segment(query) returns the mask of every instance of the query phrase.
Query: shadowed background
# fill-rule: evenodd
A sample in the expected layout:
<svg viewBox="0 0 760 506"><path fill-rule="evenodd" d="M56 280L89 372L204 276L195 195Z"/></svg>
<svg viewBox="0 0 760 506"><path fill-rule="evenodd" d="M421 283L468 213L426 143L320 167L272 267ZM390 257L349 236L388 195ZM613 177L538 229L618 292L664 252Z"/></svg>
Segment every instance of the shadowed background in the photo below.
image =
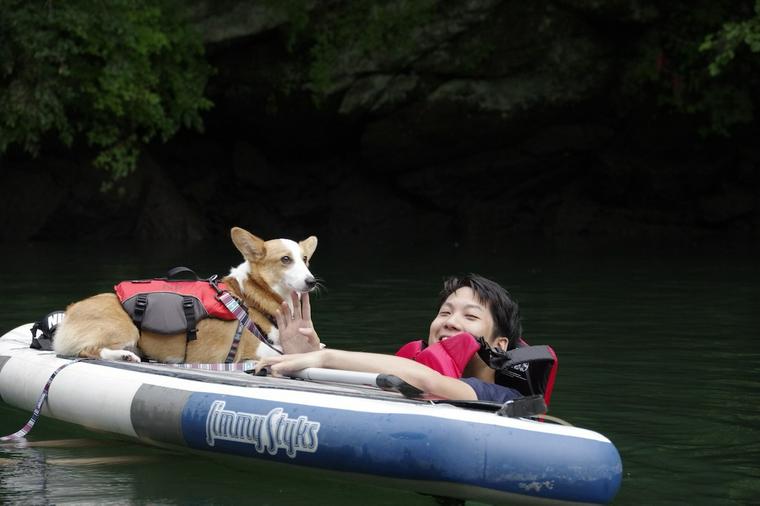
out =
<svg viewBox="0 0 760 506"><path fill-rule="evenodd" d="M677 2L557 0L528 3L502 0L393 2L292 0L159 2L111 1L91 9L87 1L34 3L2 0L3 65L0 71L0 238L7 240L139 238L145 240L195 240L226 235L231 225L239 225L266 236L318 234L323 239L374 241L446 238L449 242L503 245L537 236L565 244L591 241L756 243L760 224L760 155L754 111L758 96L755 2Z"/></svg>

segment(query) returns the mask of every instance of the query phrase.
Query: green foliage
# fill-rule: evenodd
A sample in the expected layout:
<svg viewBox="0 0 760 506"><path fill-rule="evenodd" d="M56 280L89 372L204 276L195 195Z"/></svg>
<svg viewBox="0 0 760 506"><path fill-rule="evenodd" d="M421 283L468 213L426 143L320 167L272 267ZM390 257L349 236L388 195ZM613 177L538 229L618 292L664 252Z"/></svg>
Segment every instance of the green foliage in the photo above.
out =
<svg viewBox="0 0 760 506"><path fill-rule="evenodd" d="M290 21L288 45L292 51L299 41L307 40L309 58L308 67L308 81L316 102L320 103L333 89L347 63L346 59L349 54L352 61L392 61L405 54L415 42L415 30L429 22L433 17L436 0L397 0L386 2L378 2L374 0L353 0L335 3L332 8L325 11L323 19L309 19L309 0L288 0L284 1L270 0L270 5L281 10Z"/></svg>
<svg viewBox="0 0 760 506"><path fill-rule="evenodd" d="M391 61L408 52L411 44L415 42L413 35L415 29L426 24L432 16L433 0L406 0L383 3L365 0L351 2L331 20L329 24L321 27L316 35L316 41L310 52L312 60L309 76L313 88L318 95L325 95L335 83L333 81L341 67L341 58L349 49L360 58L387 61ZM378 59L378 52L383 54Z"/></svg>
<svg viewBox="0 0 760 506"><path fill-rule="evenodd" d="M712 58L707 67L710 78L704 86L702 109L710 115L712 131L727 137L736 126L751 123L754 119L755 102L758 98L757 91L757 76L760 69L760 59L753 54L760 52L760 0L755 0L753 16L737 21L725 22L717 32L708 34L699 46L699 52L709 54ZM741 5L731 4L732 10L741 14ZM741 62L733 62L738 54L742 55ZM751 55L742 50L745 46L751 51Z"/></svg>
<svg viewBox="0 0 760 506"><path fill-rule="evenodd" d="M286 44L289 51L293 51L299 36L305 31L309 24L309 8L310 0L264 0L270 8L278 10L284 14L289 23L289 36Z"/></svg>
<svg viewBox="0 0 760 506"><path fill-rule="evenodd" d="M182 127L202 129L201 112L212 105L202 94L212 70L205 61L200 37L181 21L180 3L167 0L156 2L145 0L74 0L58 1L2 0L0 4L0 38L4 41L0 50L0 155L15 144L32 154L37 154L46 141L56 137L67 147L83 141L95 150L94 166L108 171L114 180L123 177L133 171L141 146L155 139L166 141Z"/></svg>
<svg viewBox="0 0 760 506"><path fill-rule="evenodd" d="M624 79L624 94L642 101L654 96L659 113L669 112L693 117L702 135L730 136L738 126L752 122L754 117L759 59L744 54L741 63L728 66L744 43L754 52L760 41L757 35L760 31L757 12L760 0L753 0L748 9L748 2L717 2L705 0L695 3L672 3L638 45L638 55L630 61ZM746 14L755 3L755 17L741 21L724 22Z"/></svg>
<svg viewBox="0 0 760 506"><path fill-rule="evenodd" d="M693 122L704 135L730 135L738 126L753 121L755 104L760 83L756 82L758 59L742 55L740 63L724 71L742 46L748 48L744 53L760 53L760 0L676 0L659 10L659 14L640 27L642 33L630 39L632 52L622 51L628 58L623 64L622 90L625 104L651 104L658 115L673 114L695 118ZM390 0L386 2L371 0L336 0L315 6L313 0L266 0L271 8L280 10L289 21L287 45L291 51L309 55L306 64L306 80L318 106L328 95L339 89L346 74L381 71L386 64L394 71L403 66L402 57L412 53L410 45L419 43L420 29L434 21L437 6L443 4L435 0ZM473 33L461 38L456 55L465 63L458 68L477 74L483 63L494 54L493 34ZM275 98L271 97L269 109L276 110ZM285 82L279 90L291 86ZM618 42L625 44L622 35ZM755 14L750 15L754 4Z"/></svg>
<svg viewBox="0 0 760 506"><path fill-rule="evenodd" d="M726 22L719 31L709 34L700 46L700 51L714 53L714 58L709 67L710 74L717 77L729 64L735 58L737 50L746 45L752 53L760 53L760 0L756 0L753 17L737 22Z"/></svg>

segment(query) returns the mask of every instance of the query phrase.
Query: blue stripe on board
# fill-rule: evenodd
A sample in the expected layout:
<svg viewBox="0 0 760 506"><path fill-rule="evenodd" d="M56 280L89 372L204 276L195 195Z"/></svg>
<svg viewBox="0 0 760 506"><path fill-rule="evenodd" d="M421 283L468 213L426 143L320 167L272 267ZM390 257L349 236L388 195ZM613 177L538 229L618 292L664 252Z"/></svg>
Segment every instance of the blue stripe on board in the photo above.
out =
<svg viewBox="0 0 760 506"><path fill-rule="evenodd" d="M368 413L195 392L184 406L181 419L183 436L188 445L193 448L303 465L325 469L413 480L452 482L512 493L569 501L602 503L611 501L620 486L622 466L618 452L612 444L588 439L409 414Z"/></svg>

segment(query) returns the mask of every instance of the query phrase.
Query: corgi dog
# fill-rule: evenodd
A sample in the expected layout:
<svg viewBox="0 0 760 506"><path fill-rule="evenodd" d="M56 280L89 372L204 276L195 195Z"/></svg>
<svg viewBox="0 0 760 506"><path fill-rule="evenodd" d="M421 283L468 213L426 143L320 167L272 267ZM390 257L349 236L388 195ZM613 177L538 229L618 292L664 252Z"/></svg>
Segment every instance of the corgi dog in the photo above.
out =
<svg viewBox="0 0 760 506"><path fill-rule="evenodd" d="M74 303L67 307L63 320L57 328L52 347L58 355L137 362L142 361L135 351L152 360L169 363L218 363L226 361L239 321L204 318L197 323L197 338L189 342L185 333L170 335L160 334L138 329L114 293L102 293ZM284 300L290 301L289 295L292 291L303 293L314 289L317 283L308 266L317 245L317 238L313 235L298 243L288 239L263 240L241 228L231 228L231 240L245 260L220 281L227 285L228 292L246 305L250 319L273 344L278 348L279 336L274 316ZM241 335L234 362L257 358L277 353L263 343L246 328Z"/></svg>

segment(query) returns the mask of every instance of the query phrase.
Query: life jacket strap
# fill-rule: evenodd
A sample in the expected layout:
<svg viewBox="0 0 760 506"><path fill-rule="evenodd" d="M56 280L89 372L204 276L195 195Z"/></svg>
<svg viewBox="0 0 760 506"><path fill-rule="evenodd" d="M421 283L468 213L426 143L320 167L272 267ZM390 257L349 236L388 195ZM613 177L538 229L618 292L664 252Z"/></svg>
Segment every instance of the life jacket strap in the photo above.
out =
<svg viewBox="0 0 760 506"><path fill-rule="evenodd" d="M555 354L551 351L549 346L545 345L536 345L534 346L528 346L507 351L506 353L507 359L502 365L502 367L512 367L520 364L534 362L542 360L553 361L556 359Z"/></svg>
<svg viewBox="0 0 760 506"><path fill-rule="evenodd" d="M233 340L227 357L225 360L226 364L232 363L237 352L244 327L242 322L238 321L237 329L233 337Z"/></svg>
<svg viewBox="0 0 760 506"><path fill-rule="evenodd" d="M148 299L147 294L139 294L136 298L134 313L133 317L133 321L138 330L142 330L141 329L142 322L147 308L148 303Z"/></svg>
<svg viewBox="0 0 760 506"><path fill-rule="evenodd" d="M242 323L242 325L246 328L264 344L279 354L283 354L283 352L274 347L268 338L264 336L256 324L251 320L245 307L242 303L236 299L228 292L224 291L216 298Z"/></svg>
<svg viewBox="0 0 760 506"><path fill-rule="evenodd" d="M193 297L183 296L182 301L182 307L186 319L187 325L186 337L188 342L197 339L197 332Z"/></svg>

